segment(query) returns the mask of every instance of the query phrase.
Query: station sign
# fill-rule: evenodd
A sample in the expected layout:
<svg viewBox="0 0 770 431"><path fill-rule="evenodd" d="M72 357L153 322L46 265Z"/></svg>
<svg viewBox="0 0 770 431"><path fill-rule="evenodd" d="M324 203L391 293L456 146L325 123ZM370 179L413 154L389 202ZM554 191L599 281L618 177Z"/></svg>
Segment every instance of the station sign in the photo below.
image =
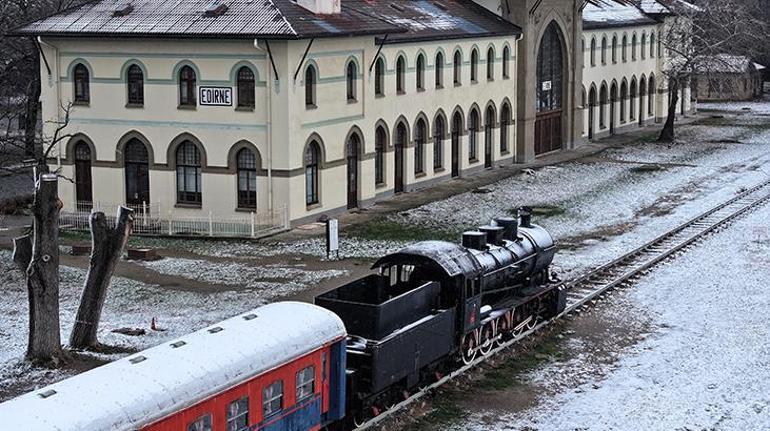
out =
<svg viewBox="0 0 770 431"><path fill-rule="evenodd" d="M230 87L199 87L199 103L203 106L233 106L233 89Z"/></svg>

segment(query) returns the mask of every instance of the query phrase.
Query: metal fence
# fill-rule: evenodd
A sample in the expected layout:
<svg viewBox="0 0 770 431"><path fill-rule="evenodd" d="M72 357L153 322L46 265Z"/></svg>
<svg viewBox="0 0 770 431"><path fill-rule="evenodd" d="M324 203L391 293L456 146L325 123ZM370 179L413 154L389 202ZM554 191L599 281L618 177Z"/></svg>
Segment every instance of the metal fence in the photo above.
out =
<svg viewBox="0 0 770 431"><path fill-rule="evenodd" d="M118 209L121 205L134 210L134 221L133 234L149 236L193 237L257 238L289 229L288 211L283 207L269 211L257 211L246 213L240 218L217 218L210 211L207 217L197 217L179 216L172 210L163 212L158 204L129 205L77 202L75 209L62 210L60 217L60 227L76 230L89 230L89 219L92 211L99 211L104 213L110 223L114 223Z"/></svg>

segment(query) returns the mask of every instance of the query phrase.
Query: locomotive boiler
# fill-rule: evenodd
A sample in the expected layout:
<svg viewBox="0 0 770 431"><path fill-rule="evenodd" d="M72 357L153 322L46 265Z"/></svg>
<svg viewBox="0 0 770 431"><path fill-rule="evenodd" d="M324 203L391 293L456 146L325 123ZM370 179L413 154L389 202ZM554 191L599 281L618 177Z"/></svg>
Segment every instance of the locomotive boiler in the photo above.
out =
<svg viewBox="0 0 770 431"><path fill-rule="evenodd" d="M538 322L556 316L565 308L566 296L556 286L549 270L555 253L555 244L549 233L541 227L531 223L531 212L524 208L518 218L499 218L491 225L463 233L462 244L439 241L420 242L381 258L372 266L377 272L316 297L316 304L335 312L345 324L348 333L347 350L347 399L349 411L361 420L398 401L416 387L429 381L458 361L469 365L479 355L489 354L495 345L535 327Z"/></svg>

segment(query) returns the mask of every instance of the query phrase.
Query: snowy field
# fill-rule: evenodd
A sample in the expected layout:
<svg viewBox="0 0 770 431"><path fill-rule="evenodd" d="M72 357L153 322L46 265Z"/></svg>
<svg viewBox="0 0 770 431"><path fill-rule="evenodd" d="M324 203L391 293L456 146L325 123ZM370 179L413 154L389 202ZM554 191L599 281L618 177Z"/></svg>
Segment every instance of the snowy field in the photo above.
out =
<svg viewBox="0 0 770 431"><path fill-rule="evenodd" d="M724 231L710 237L671 264L658 268L624 293L623 303L633 303L634 313L650 320L654 330L640 342L621 354L615 363L598 370L581 355L567 362L552 362L526 376L526 384L563 389L557 396L542 397L532 408L517 412L472 411L468 420L455 426L452 430L554 430L768 430L770 425L770 322L767 312L770 308L770 270L770 207L764 207ZM620 311L612 301L604 306L611 317ZM589 317L598 319L606 311L598 310ZM578 382L575 386L565 385L565 380ZM580 339L570 341L580 346Z"/></svg>

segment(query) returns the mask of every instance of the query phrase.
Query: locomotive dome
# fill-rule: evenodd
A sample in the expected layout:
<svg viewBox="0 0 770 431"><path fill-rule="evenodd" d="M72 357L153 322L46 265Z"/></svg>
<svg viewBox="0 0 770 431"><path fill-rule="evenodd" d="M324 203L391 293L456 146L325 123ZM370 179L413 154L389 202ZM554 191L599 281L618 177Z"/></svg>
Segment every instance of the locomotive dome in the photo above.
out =
<svg viewBox="0 0 770 431"><path fill-rule="evenodd" d="M75 430L104 431L128 431L140 428L194 403L221 392L228 388L345 337L346 331L343 322L332 312L311 304L294 302L280 302L261 307L184 336L49 386L34 391L0 405L0 415L3 429L35 431ZM87 406L89 415L82 414Z"/></svg>

